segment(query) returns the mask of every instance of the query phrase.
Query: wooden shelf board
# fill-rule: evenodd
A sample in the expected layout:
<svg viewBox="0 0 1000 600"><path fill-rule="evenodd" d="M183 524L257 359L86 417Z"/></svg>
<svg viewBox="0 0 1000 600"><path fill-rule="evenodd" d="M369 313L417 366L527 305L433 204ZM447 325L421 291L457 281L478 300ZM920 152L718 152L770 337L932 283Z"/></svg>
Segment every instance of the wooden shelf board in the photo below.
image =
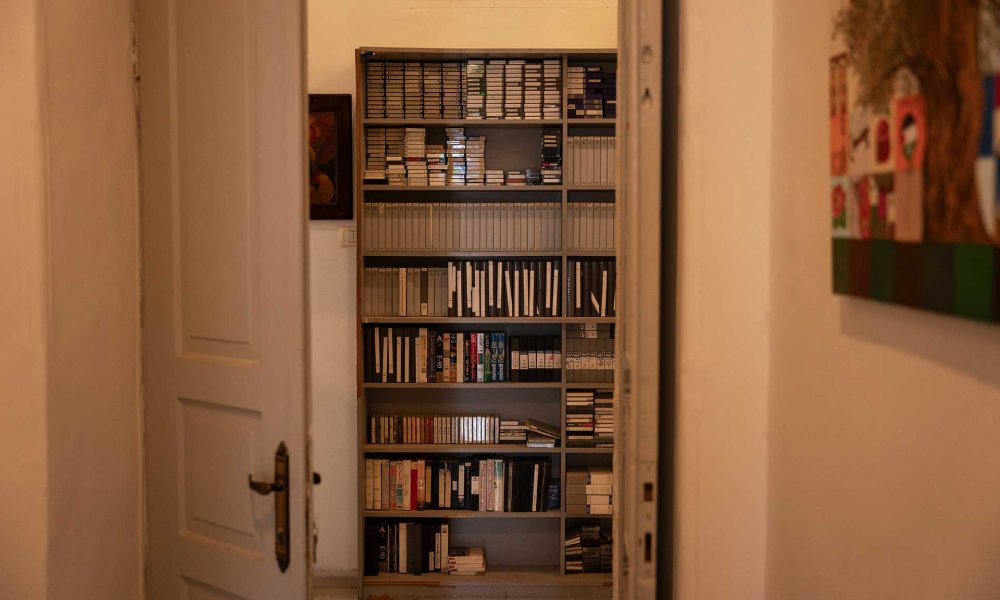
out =
<svg viewBox="0 0 1000 600"><path fill-rule="evenodd" d="M525 586L551 585L568 586L586 585L607 586L612 584L612 574L588 574L560 575L558 566L535 567L531 566L494 566L487 564L487 570L484 575L474 576L460 576L437 573L428 573L417 576L405 574L383 574L363 577L363 585L415 585L438 586L465 585L495 585L499 584Z"/></svg>
<svg viewBox="0 0 1000 600"><path fill-rule="evenodd" d="M578 117L576 118L567 118L566 121L568 125L616 125L616 118L582 118Z"/></svg>
<svg viewBox="0 0 1000 600"><path fill-rule="evenodd" d="M614 448L602 448L580 447L566 447L566 454L614 454Z"/></svg>
<svg viewBox="0 0 1000 600"><path fill-rule="evenodd" d="M615 317L450 317L434 316L406 317L384 316L362 317L362 322L366 324L419 324L424 323L433 324L522 324L520 323L542 324L587 323L615 323Z"/></svg>
<svg viewBox="0 0 1000 600"><path fill-rule="evenodd" d="M565 185L564 188L568 191L615 191L617 186L598 185Z"/></svg>
<svg viewBox="0 0 1000 600"><path fill-rule="evenodd" d="M433 453L438 454L561 454L564 449L560 447L552 448L537 448L514 444L367 444L364 448L366 453L393 454Z"/></svg>
<svg viewBox="0 0 1000 600"><path fill-rule="evenodd" d="M453 258L459 260L467 258L495 258L499 260L504 260L511 256L518 257L559 258L563 254L562 250L548 251L512 251L499 250L495 251L367 251L361 254L365 257L422 257ZM613 256L614 252L603 255Z"/></svg>
<svg viewBox="0 0 1000 600"><path fill-rule="evenodd" d="M364 387L373 389L382 388L425 389L435 388L458 389L525 389L560 388L563 384L559 382L504 382L482 383L388 383L369 382L364 384Z"/></svg>
<svg viewBox="0 0 1000 600"><path fill-rule="evenodd" d="M600 519L612 519L614 515L607 515L601 514L593 515L595 514L577 513L572 513L568 512L564 515L568 518L577 518Z"/></svg>
<svg viewBox="0 0 1000 600"><path fill-rule="evenodd" d="M558 510L553 510L542 512L504 512L457 510L428 510L408 511L392 510L388 511L376 510L365 510L363 516L373 518L406 518L429 519L472 518L483 519L557 519L563 516L562 512Z"/></svg>
<svg viewBox="0 0 1000 600"><path fill-rule="evenodd" d="M526 185L522 186L492 185L442 186L420 186L377 184L363 184L362 191L373 191L426 192L495 192L499 191L516 192L560 192L564 187L560 185Z"/></svg>
<svg viewBox="0 0 1000 600"><path fill-rule="evenodd" d="M426 119L420 118L363 118L362 125L376 127L382 126L435 127L529 127L558 126L562 124L562 119L444 119L430 118Z"/></svg>

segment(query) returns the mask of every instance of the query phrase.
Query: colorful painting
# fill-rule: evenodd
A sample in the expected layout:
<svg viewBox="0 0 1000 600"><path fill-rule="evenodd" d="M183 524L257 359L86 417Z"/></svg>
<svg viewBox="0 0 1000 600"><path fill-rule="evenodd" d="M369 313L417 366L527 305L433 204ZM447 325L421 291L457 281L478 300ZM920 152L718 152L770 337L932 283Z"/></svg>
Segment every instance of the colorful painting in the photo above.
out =
<svg viewBox="0 0 1000 600"><path fill-rule="evenodd" d="M831 203L833 292L1000 323L1000 127L1000 0L844 0L835 22L835 42L840 50L829 61Z"/></svg>
<svg viewBox="0 0 1000 600"><path fill-rule="evenodd" d="M309 108L308 137L310 213L311 219L353 219L352 138L351 95L309 95Z"/></svg>

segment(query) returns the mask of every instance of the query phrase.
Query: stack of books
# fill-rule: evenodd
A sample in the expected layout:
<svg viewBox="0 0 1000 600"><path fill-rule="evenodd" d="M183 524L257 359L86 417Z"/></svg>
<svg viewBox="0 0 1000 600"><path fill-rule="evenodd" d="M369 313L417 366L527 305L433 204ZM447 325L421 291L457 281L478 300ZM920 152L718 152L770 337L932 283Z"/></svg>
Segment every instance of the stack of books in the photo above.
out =
<svg viewBox="0 0 1000 600"><path fill-rule="evenodd" d="M568 390L566 397L566 423L567 447L593 447L595 443L594 433L595 429L595 393L591 390Z"/></svg>
<svg viewBox="0 0 1000 600"><path fill-rule="evenodd" d="M543 66L540 61L528 61L524 66L524 86L523 119L537 120L542 118L543 75L542 72Z"/></svg>
<svg viewBox="0 0 1000 600"><path fill-rule="evenodd" d="M588 466L586 467L570 467L567 471L566 479L567 507L567 514L576 515L612 515L612 497L613 475L610 467Z"/></svg>
<svg viewBox="0 0 1000 600"><path fill-rule="evenodd" d="M485 169L485 185L505 185L505 180L504 171L501 169Z"/></svg>
<svg viewBox="0 0 1000 600"><path fill-rule="evenodd" d="M387 128L385 132L387 175L387 183L390 185L406 185L406 164L404 160L405 136L405 130L398 128Z"/></svg>
<svg viewBox="0 0 1000 600"><path fill-rule="evenodd" d="M568 68L566 85L567 89L567 118L616 118L616 74L610 71L606 72L599 66L589 66L585 67L576 66Z"/></svg>
<svg viewBox="0 0 1000 600"><path fill-rule="evenodd" d="M447 156L444 145L436 144L438 145L427 145L426 150L428 177L429 186L445 186L447 183L447 177L448 169Z"/></svg>
<svg viewBox="0 0 1000 600"><path fill-rule="evenodd" d="M366 116L369 118L384 118L386 115L385 78L386 72L386 63L378 61L371 61L366 64Z"/></svg>
<svg viewBox="0 0 1000 600"><path fill-rule="evenodd" d="M503 119L524 119L523 109L524 103L524 69L526 60L508 60L505 66L503 88L504 86L504 100Z"/></svg>
<svg viewBox="0 0 1000 600"><path fill-rule="evenodd" d="M612 569L612 543L610 529L597 523L583 523L567 528L565 543L566 574L597 573L610 573Z"/></svg>
<svg viewBox="0 0 1000 600"><path fill-rule="evenodd" d="M466 137L463 128L446 128L447 164L447 185L453 185L464 186L466 182Z"/></svg>
<svg viewBox="0 0 1000 600"><path fill-rule="evenodd" d="M485 185L485 148L486 140L485 136L470 136L466 138L466 185Z"/></svg>
<svg viewBox="0 0 1000 600"><path fill-rule="evenodd" d="M597 447L603 447L610 448L614 446L615 418L614 415L614 391L608 390L603 390L595 392L594 403L595 420L594 423L594 445Z"/></svg>
<svg viewBox="0 0 1000 600"><path fill-rule="evenodd" d="M486 571L485 553L483 547L455 547L448 550L448 573L454 575L483 575Z"/></svg>
<svg viewBox="0 0 1000 600"><path fill-rule="evenodd" d="M406 180L408 186L425 186L429 185L425 140L427 131L423 128L406 128L404 142L404 156L406 168Z"/></svg>
<svg viewBox="0 0 1000 600"><path fill-rule="evenodd" d="M404 65L404 110L406 119L419 119L423 117L422 63L418 62L406 62Z"/></svg>
<svg viewBox="0 0 1000 600"><path fill-rule="evenodd" d="M508 171L506 175L506 185L515 186L525 186L527 183L526 171Z"/></svg>
<svg viewBox="0 0 1000 600"><path fill-rule="evenodd" d="M530 419L522 421L518 420L501 420L499 426L499 443L521 444L537 448L555 448L560 437L560 432L557 427Z"/></svg>
<svg viewBox="0 0 1000 600"><path fill-rule="evenodd" d="M562 183L562 139L561 128L557 127L544 127L542 131L541 144L541 179L543 185L558 185Z"/></svg>
<svg viewBox="0 0 1000 600"><path fill-rule="evenodd" d="M562 94L561 90L562 68L560 59L547 59L543 61L543 77L544 81L542 110L544 119L559 119L561 116Z"/></svg>
<svg viewBox="0 0 1000 600"><path fill-rule="evenodd" d="M441 67L442 75L442 117L446 119L459 119L463 117L463 86L462 84L464 72L460 63L450 62L452 63L443 63Z"/></svg>
<svg viewBox="0 0 1000 600"><path fill-rule="evenodd" d="M442 63L427 62L423 64L423 118L430 119L439 119L442 117L443 101L443 96Z"/></svg>
<svg viewBox="0 0 1000 600"><path fill-rule="evenodd" d="M368 129L366 143L366 161L363 179L365 183L385 183L386 179L386 132L385 128L372 127Z"/></svg>
<svg viewBox="0 0 1000 600"><path fill-rule="evenodd" d="M504 115L504 76L506 64L506 60L489 60L486 65L486 80L485 115L487 119L502 119Z"/></svg>
<svg viewBox="0 0 1000 600"><path fill-rule="evenodd" d="M526 175L527 185L541 185L542 181L542 176L540 170L529 169L525 171Z"/></svg>
<svg viewBox="0 0 1000 600"><path fill-rule="evenodd" d="M463 90L465 112L465 119L486 119L486 99L487 91L486 66L484 60L470 60L465 63L465 76Z"/></svg>
<svg viewBox="0 0 1000 600"><path fill-rule="evenodd" d="M405 117L404 102L404 68L403 63L397 62L386 63L385 80L385 92L386 108L385 117L397 119Z"/></svg>

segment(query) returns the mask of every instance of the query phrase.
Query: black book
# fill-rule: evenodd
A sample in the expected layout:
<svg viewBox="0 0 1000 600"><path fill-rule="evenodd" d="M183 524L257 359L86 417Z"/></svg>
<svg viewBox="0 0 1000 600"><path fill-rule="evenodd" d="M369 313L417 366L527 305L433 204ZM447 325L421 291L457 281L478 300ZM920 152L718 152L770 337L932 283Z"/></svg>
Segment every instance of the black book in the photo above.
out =
<svg viewBox="0 0 1000 600"><path fill-rule="evenodd" d="M435 364L434 368L436 381L443 381L443 368L444 364L443 349L443 334L440 332L436 332L434 340L435 354Z"/></svg>
<svg viewBox="0 0 1000 600"><path fill-rule="evenodd" d="M477 510L479 506L473 507L472 481L473 473L473 463L478 465L478 461L467 460L464 464L465 499L464 508L471 510Z"/></svg>
<svg viewBox="0 0 1000 600"><path fill-rule="evenodd" d="M425 368L428 383L436 383L436 360L433 346L434 346L436 338L436 331L428 329L425 341L426 346L425 351Z"/></svg>
<svg viewBox="0 0 1000 600"><path fill-rule="evenodd" d="M424 561L422 558L423 554L423 542L422 525L419 523L407 523L407 538L405 542L407 551L407 574L416 575L422 574Z"/></svg>
<svg viewBox="0 0 1000 600"><path fill-rule="evenodd" d="M509 338L510 346L508 359L507 361L509 365L508 379L513 382L517 382L520 381L520 371L519 364L520 338L517 336L513 336Z"/></svg>
<svg viewBox="0 0 1000 600"><path fill-rule="evenodd" d="M427 461L431 469L431 479L429 483L431 487L431 498L430 505L425 507L428 509L438 509L442 508L438 492L440 480L439 477L439 466L437 461Z"/></svg>
<svg viewBox="0 0 1000 600"><path fill-rule="evenodd" d="M378 569L382 572L389 572L389 525L383 522L378 525L377 535L378 553Z"/></svg>
<svg viewBox="0 0 1000 600"><path fill-rule="evenodd" d="M379 530L378 526L365 524L364 529L364 576L373 576L378 574L379 566Z"/></svg>

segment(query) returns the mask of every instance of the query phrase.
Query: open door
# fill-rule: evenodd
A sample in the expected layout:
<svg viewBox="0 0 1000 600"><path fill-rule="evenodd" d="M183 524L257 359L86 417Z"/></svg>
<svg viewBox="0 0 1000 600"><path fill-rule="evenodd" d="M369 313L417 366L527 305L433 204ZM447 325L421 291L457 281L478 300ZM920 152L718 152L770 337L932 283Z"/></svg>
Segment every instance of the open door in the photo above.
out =
<svg viewBox="0 0 1000 600"><path fill-rule="evenodd" d="M303 8L300 2L245 0L137 0L142 191L143 325L148 529L147 598L303 600L307 591L306 510L307 463L305 436L306 403L305 234Z"/></svg>

